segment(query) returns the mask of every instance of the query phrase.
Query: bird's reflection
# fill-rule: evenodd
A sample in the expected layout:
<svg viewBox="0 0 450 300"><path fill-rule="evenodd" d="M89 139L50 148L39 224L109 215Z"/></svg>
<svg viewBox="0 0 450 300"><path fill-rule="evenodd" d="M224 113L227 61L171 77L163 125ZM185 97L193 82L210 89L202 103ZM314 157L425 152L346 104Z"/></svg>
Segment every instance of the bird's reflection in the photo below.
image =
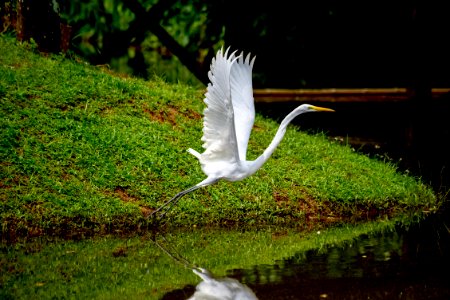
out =
<svg viewBox="0 0 450 300"><path fill-rule="evenodd" d="M157 235L152 240L159 248L176 262L188 268L193 269L191 270L203 280L197 285L194 294L187 300L254 300L258 298L249 287L233 278L225 277L216 277L208 270L192 264L173 249L170 249L170 245L166 239L162 236L161 237L165 244L163 247L162 243L157 241Z"/></svg>
<svg viewBox="0 0 450 300"><path fill-rule="evenodd" d="M210 300L214 299L229 300L235 300L239 299L246 300L250 300L257 299L256 295L253 292L249 287L241 283L237 280L232 278L225 277L217 278L211 274L208 270L201 268L194 268L193 272L199 276L203 281L199 283L196 287L196 291L188 300Z"/></svg>

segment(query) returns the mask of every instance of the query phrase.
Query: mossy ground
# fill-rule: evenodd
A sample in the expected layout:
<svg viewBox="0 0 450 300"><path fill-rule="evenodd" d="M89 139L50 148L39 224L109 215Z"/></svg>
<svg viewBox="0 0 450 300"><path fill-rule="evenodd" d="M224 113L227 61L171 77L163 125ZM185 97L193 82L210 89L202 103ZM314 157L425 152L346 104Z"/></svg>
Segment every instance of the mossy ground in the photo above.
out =
<svg viewBox="0 0 450 300"><path fill-rule="evenodd" d="M190 147L201 151L203 91L181 84L168 84L157 78L147 81L113 74L106 69L88 65L75 57L39 54L30 44L20 44L12 38L0 36L0 155L1 161L0 198L3 239L12 240L21 236L95 234L136 232L155 225L146 215L178 192L196 184L204 178L197 160L185 151ZM337 144L322 134L310 135L291 127L279 147L266 165L253 176L241 182L222 182L186 195L165 218L165 224L181 227L201 226L260 225L281 225L307 228L327 227L353 220L359 221L384 219L411 212L416 213L435 210L439 204L432 190L417 179L398 172L394 165L375 160L354 152L350 147ZM270 142L278 126L276 122L257 116L249 147L249 159L255 159Z"/></svg>

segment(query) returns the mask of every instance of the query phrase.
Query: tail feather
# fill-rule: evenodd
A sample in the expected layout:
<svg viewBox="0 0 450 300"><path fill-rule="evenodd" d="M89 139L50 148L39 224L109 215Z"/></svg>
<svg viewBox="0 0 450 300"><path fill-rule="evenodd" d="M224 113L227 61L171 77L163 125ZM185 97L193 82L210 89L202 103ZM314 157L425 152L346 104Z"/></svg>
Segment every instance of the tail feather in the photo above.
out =
<svg viewBox="0 0 450 300"><path fill-rule="evenodd" d="M187 151L198 159L200 160L201 154L195 150L194 150L191 148L190 147Z"/></svg>

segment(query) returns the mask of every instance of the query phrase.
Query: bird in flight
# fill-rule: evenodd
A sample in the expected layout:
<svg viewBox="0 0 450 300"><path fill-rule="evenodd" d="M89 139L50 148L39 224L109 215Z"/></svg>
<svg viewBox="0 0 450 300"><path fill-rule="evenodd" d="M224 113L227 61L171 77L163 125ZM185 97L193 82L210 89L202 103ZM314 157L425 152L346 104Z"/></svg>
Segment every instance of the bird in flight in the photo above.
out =
<svg viewBox="0 0 450 300"><path fill-rule="evenodd" d="M252 73L255 57L251 58L250 52L245 58L243 53L236 55L236 51L229 54L229 47L225 52L222 47L217 53L211 64L208 76L210 82L207 87L204 101L207 106L204 111L203 130L202 137L204 152L200 153L192 149L188 149L189 153L193 155L199 160L202 170L206 174L206 179L176 195L150 214L150 216L157 214L165 207L165 213L159 215L162 217L177 203L182 196L197 189L211 185L221 180L225 180L233 182L242 180L254 174L269 158L284 137L288 125L295 117L303 113L324 111L333 112L334 110L306 104L301 105L296 108L283 119L271 143L257 159L250 161L246 159L247 147L255 116L252 82Z"/></svg>

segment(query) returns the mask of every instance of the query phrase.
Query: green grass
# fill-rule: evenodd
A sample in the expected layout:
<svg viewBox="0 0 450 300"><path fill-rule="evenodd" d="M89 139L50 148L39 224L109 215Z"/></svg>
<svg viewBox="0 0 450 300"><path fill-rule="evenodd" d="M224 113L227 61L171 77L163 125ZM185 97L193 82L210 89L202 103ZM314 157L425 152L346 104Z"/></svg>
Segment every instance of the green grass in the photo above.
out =
<svg viewBox="0 0 450 300"><path fill-rule="evenodd" d="M120 76L99 68L90 66L76 58L69 59L59 55L43 56L27 44L19 44L12 38L0 36L0 159L1 163L0 194L2 237L12 240L19 236L51 234L58 235L120 233L142 230L152 223L143 216L149 211L159 206L178 192L201 181L204 177L197 160L185 151L190 147L201 151L203 92L183 84L168 84L156 78L150 81ZM395 166L371 159L329 140L323 135L308 135L291 127L282 143L267 164L252 177L237 183L222 182L185 196L167 217L167 224L182 226L277 225L295 226L307 229L338 225L352 220L361 221L390 218L399 215L435 210L440 204L431 189L416 179L399 173ZM270 142L278 126L276 122L257 116L249 146L250 158L256 158Z"/></svg>

